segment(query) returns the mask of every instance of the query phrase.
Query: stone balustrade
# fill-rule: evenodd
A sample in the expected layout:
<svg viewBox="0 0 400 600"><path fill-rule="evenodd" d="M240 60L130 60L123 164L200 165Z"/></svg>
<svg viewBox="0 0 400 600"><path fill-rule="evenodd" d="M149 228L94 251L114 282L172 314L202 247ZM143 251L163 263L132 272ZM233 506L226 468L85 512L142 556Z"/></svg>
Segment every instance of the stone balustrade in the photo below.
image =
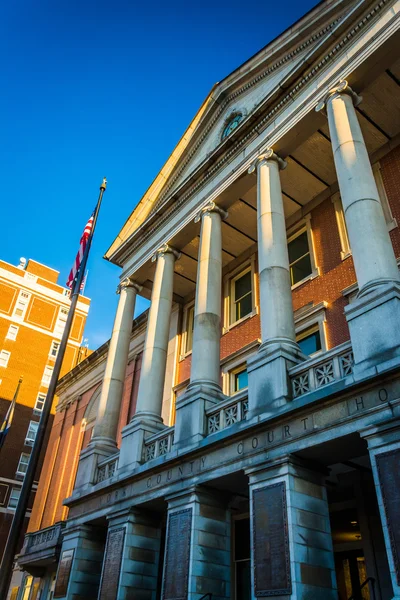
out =
<svg viewBox="0 0 400 600"><path fill-rule="evenodd" d="M289 375L292 383L293 397L296 398L336 381L340 380L353 373L354 359L352 349L350 342L347 342L327 352L323 353L289 369Z"/></svg>
<svg viewBox="0 0 400 600"><path fill-rule="evenodd" d="M118 467L118 462L119 454L115 454L98 463L97 472L96 483L99 483L108 479L112 477L115 473Z"/></svg>
<svg viewBox="0 0 400 600"><path fill-rule="evenodd" d="M165 455L171 451L173 443L174 433L174 427L169 427L147 438L144 443L143 454L143 461L146 462L155 458Z"/></svg>
<svg viewBox="0 0 400 600"><path fill-rule="evenodd" d="M209 435L226 428L238 422L246 420L248 411L248 391L247 388L224 401L217 404L217 405L206 411L207 427L207 435Z"/></svg>

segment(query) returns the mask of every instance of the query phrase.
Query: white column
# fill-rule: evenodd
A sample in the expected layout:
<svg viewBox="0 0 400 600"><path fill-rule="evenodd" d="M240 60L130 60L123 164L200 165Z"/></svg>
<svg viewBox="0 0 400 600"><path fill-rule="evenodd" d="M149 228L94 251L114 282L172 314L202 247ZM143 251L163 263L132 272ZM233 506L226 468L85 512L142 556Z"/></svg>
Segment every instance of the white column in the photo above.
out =
<svg viewBox="0 0 400 600"><path fill-rule="evenodd" d="M222 243L221 218L227 218L227 213L211 202L200 213L196 218L196 222L201 219L201 231L196 292L191 373L191 385L203 385L220 390L220 346L221 324L222 282Z"/></svg>
<svg viewBox="0 0 400 600"><path fill-rule="evenodd" d="M286 168L286 163L270 149L264 155L260 156L249 170L250 173L257 170L257 201L259 274L261 325L261 335L263 347L273 344L292 346L297 349L293 312L286 230L283 200L280 179L279 170Z"/></svg>
<svg viewBox="0 0 400 600"><path fill-rule="evenodd" d="M173 293L173 281L175 260L181 255L168 245L164 245L156 253L152 260L157 262L151 298L142 364L137 403L137 408L134 420L143 419L162 424L161 414L169 335L170 322Z"/></svg>
<svg viewBox="0 0 400 600"><path fill-rule="evenodd" d="M132 329L132 323L137 293L141 290L140 286L128 278L120 283L117 292L120 296L108 352L105 373L103 381L97 417L91 444L99 443L116 447L116 439L127 363Z"/></svg>
<svg viewBox="0 0 400 600"><path fill-rule="evenodd" d="M336 88L332 89L324 100L316 106L317 111L327 110L334 159L345 217L360 293L382 283L399 282L399 275L394 253L367 151L355 109L362 99L343 81Z"/></svg>

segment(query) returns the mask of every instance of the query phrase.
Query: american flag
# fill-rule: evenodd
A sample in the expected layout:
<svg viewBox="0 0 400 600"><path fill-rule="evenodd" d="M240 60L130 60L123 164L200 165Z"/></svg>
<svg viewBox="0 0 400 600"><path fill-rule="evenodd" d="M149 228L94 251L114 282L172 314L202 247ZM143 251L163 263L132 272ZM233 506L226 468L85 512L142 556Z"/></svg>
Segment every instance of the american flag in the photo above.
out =
<svg viewBox="0 0 400 600"><path fill-rule="evenodd" d="M80 246L74 263L69 275L66 285L72 290L73 283L82 261L87 244L90 235L92 230L94 217L94 211L86 224L82 236L80 240Z"/></svg>

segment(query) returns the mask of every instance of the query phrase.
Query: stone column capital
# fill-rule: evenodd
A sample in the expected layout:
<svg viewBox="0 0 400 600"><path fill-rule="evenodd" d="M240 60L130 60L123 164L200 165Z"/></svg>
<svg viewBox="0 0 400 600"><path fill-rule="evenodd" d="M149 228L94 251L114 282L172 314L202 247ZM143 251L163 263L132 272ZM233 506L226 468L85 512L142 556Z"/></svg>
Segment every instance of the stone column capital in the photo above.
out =
<svg viewBox="0 0 400 600"><path fill-rule="evenodd" d="M120 282L117 288L116 293L119 294L121 293L122 289L130 288L134 288L137 293L138 293L142 290L142 286L138 284L129 277L126 278Z"/></svg>
<svg viewBox="0 0 400 600"><path fill-rule="evenodd" d="M223 220L227 219L228 215L228 212L217 206L215 202L211 201L199 210L194 220L195 224L196 223L200 221L204 215L214 212L218 213L221 217L222 221Z"/></svg>
<svg viewBox="0 0 400 600"><path fill-rule="evenodd" d="M152 262L156 262L159 257L168 254L173 254L176 260L180 259L181 253L168 244L164 244L156 251L151 260Z"/></svg>
<svg viewBox="0 0 400 600"><path fill-rule="evenodd" d="M346 80L342 80L333 88L327 93L323 99L319 101L315 109L316 112L321 112L326 115L326 110L328 101L338 97L343 94L347 94L352 98L354 106L356 107L362 102L363 98L359 95L351 88Z"/></svg>
<svg viewBox="0 0 400 600"><path fill-rule="evenodd" d="M278 165L280 170L284 170L287 166L287 162L275 153L272 148L268 148L266 152L258 156L249 168L248 171L249 174L255 173L259 166L266 163L270 161L275 161Z"/></svg>

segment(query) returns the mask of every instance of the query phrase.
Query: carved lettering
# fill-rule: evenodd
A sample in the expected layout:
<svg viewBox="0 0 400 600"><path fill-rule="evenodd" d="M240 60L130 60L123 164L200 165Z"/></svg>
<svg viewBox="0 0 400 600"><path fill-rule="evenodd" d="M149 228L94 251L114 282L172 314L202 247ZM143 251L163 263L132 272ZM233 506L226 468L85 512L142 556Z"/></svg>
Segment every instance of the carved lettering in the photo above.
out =
<svg viewBox="0 0 400 600"><path fill-rule="evenodd" d="M357 411L361 410L359 409L364 409L364 401L362 396L358 397L360 398L355 398L355 400Z"/></svg>
<svg viewBox="0 0 400 600"><path fill-rule="evenodd" d="M284 428L284 435L285 439L287 437L291 437L290 428L290 426L289 425L285 425Z"/></svg>
<svg viewBox="0 0 400 600"><path fill-rule="evenodd" d="M300 420L303 422L304 430L307 430L307 425L308 417L305 418Z"/></svg>
<svg viewBox="0 0 400 600"><path fill-rule="evenodd" d="M253 437L252 442L252 448L255 449L258 447L258 439L257 437Z"/></svg>
<svg viewBox="0 0 400 600"><path fill-rule="evenodd" d="M240 442L237 446L237 452L239 455L243 454L244 449L244 445L243 442Z"/></svg>
<svg viewBox="0 0 400 600"><path fill-rule="evenodd" d="M385 388L381 388L378 393L379 399L381 402L386 402L388 399L388 393L386 389Z"/></svg>
<svg viewBox="0 0 400 600"><path fill-rule="evenodd" d="M267 434L267 439L269 443L273 443L274 441L274 433L273 431L269 431Z"/></svg>

